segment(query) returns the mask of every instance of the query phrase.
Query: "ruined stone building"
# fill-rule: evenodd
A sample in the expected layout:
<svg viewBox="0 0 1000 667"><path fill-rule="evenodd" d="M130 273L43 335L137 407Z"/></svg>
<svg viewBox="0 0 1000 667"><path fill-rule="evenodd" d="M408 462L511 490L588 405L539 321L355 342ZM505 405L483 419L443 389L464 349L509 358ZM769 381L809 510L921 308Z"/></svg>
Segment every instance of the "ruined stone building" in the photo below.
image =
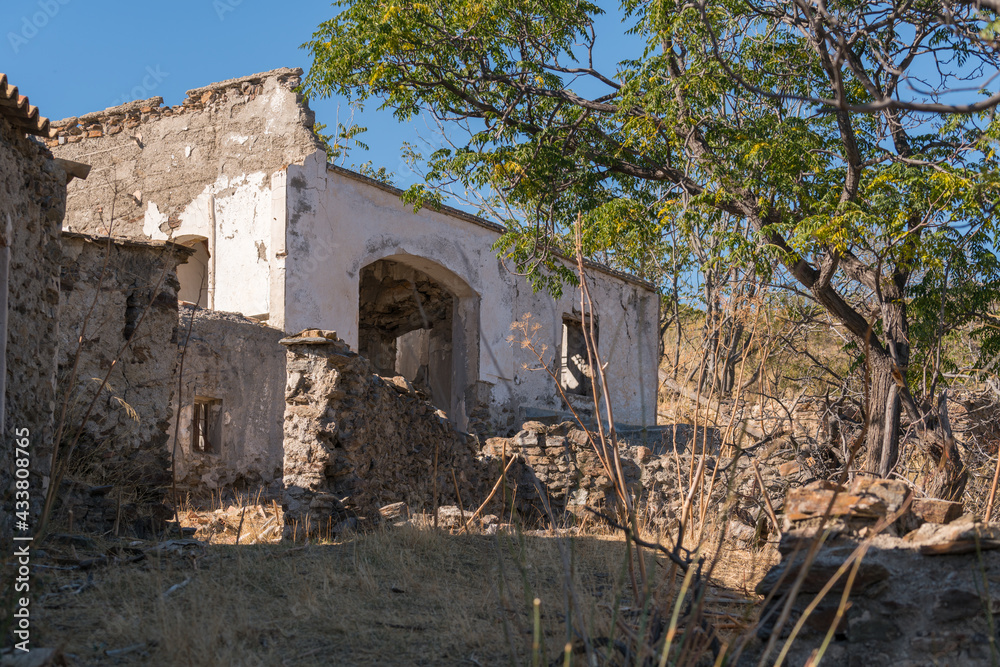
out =
<svg viewBox="0 0 1000 667"><path fill-rule="evenodd" d="M20 429L29 429L28 443L35 474L31 481L36 490L47 471L44 446L52 438L53 410L56 400L56 314L59 298L59 235L65 201L66 175L45 148L29 135L48 137L50 124L16 87L8 83L6 75L0 74L0 276L3 285L0 289L0 339L4 348L3 371L0 375L0 418L4 427L3 447L0 453L0 536L10 537L14 519L15 433ZM35 515L40 498L37 490L31 499Z"/></svg>
<svg viewBox="0 0 1000 667"><path fill-rule="evenodd" d="M138 243L171 242L188 247L190 257L176 269L182 310L173 345L181 350L183 368L170 431L177 430L176 473L183 485L216 487L240 481L269 483L281 479L286 380L286 350L277 342L286 335L308 329L332 330L383 377L401 377L445 414L458 430L509 431L525 418L563 413L568 410L548 373L530 370L536 359L508 341L511 323L528 314L537 325L538 343L547 346L546 360L576 408L587 410L589 379L583 355L578 293L568 288L560 299L532 291L524 279L507 271L491 248L503 230L498 225L451 208L415 210L401 201L399 190L327 162L325 150L312 131L314 116L296 90L302 70L282 69L193 89L181 105L165 106L159 97L52 123L58 133L46 142L57 157L93 166L89 179L68 185L65 230ZM638 426L655 425L658 299L651 285L595 265L587 274L596 310L595 322L617 421Z"/></svg>
<svg viewBox="0 0 1000 667"><path fill-rule="evenodd" d="M3 345L0 408L5 444L0 455L0 536L9 537L16 517L20 533L38 531L42 507L52 484L54 446L82 442L80 465L89 469L110 468L132 488L158 489L170 475L165 445L174 357L150 352L169 347L177 321L177 283L174 270L192 251L171 243L101 239L62 232L67 182L88 176L88 166L56 157L38 140L56 136L47 119L0 73L0 178L2 182L0 252L0 302L0 341ZM119 397L114 390L131 385L143 399L119 410L107 407ZM122 503L123 498L105 500L105 492L91 494L90 504ZM63 510L72 506L72 489L64 495ZM82 419L90 401L96 405L89 420ZM131 496L124 504L134 507Z"/></svg>

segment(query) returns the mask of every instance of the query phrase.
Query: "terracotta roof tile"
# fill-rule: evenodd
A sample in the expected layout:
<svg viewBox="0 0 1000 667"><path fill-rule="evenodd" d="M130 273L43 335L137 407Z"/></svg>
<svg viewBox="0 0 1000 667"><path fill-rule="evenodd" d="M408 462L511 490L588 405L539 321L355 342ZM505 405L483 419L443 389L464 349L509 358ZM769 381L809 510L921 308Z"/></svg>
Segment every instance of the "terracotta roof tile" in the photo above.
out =
<svg viewBox="0 0 1000 667"><path fill-rule="evenodd" d="M19 94L17 87L8 83L6 74L0 72L0 116L2 116L13 125L27 133L46 138L55 137L55 131L51 128L49 119L41 116L37 107L30 104L28 97Z"/></svg>

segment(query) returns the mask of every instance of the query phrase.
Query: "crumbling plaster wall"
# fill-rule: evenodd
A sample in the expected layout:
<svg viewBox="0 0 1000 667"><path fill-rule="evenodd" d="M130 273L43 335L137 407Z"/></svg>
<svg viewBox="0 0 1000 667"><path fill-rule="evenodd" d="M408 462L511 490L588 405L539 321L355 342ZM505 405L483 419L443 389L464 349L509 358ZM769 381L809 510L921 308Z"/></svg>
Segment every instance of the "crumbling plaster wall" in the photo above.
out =
<svg viewBox="0 0 1000 667"><path fill-rule="evenodd" d="M398 191L339 168L328 167L323 156L312 156L301 165L290 165L287 172L287 241L283 261L285 284L283 322L286 330L295 331L310 327L334 328L355 350L358 342L359 277L362 267L385 258L421 269L460 297L455 319L455 350L463 350L463 335L471 358L465 378L456 378L454 386L468 388L451 409L469 410L477 401L491 405L493 423L514 426L525 406L554 410L566 409L546 373L525 371L520 364L530 359L509 344L510 324L528 312L541 326L538 342L546 345L551 366L561 344L563 315L579 309L579 292L568 287L560 300L531 290L525 280L507 271L491 248L501 232L500 227L451 210L414 209L400 200ZM608 371L616 421L643 425L655 424L658 299L650 286L597 269L589 271L590 289L600 321L599 347Z"/></svg>
<svg viewBox="0 0 1000 667"><path fill-rule="evenodd" d="M206 239L210 254L210 284L215 286L207 301L212 308L260 316L270 311L271 276L276 260L276 246L283 245L284 228L272 224L284 219L283 189L272 186L273 177L283 181L283 168L323 149L311 130L314 116L294 89L300 81L301 69L281 69L222 82L190 91L181 106L162 106L162 97L136 102L53 123L60 135L49 142L56 156L93 165L88 182L70 184L66 222L68 230L138 239Z"/></svg>
<svg viewBox="0 0 1000 667"><path fill-rule="evenodd" d="M144 523L139 532L154 527L167 516L162 510L163 492L170 484L167 433L173 412L171 408L172 382L176 362L177 292L176 265L189 257L191 250L171 243L128 241L67 233L63 234L64 263L61 276L58 351L60 397L67 401L66 433L62 442L69 443L82 422L85 427L71 459L70 474L91 484L115 486L112 499L134 501L133 515L125 519ZM75 511L78 526L107 531L116 515L86 518ZM93 402L91 415L83 422Z"/></svg>
<svg viewBox="0 0 1000 667"><path fill-rule="evenodd" d="M177 354L183 354L183 375L177 456L175 467L179 487L194 490L214 489L239 485L273 485L281 482L285 376L285 348L278 343L284 332L236 314L196 309L184 305L180 310ZM210 397L222 400L221 449L216 453L194 452L191 443L194 396ZM171 435L176 426L171 422Z"/></svg>
<svg viewBox="0 0 1000 667"><path fill-rule="evenodd" d="M0 456L0 539L10 537L14 517L13 490L15 429L30 429L32 511L37 514L48 483L56 389L57 308L59 303L60 229L66 201L65 174L53 161L48 150L0 117L0 228L2 235L1 253L5 253L6 329L4 430L2 452Z"/></svg>

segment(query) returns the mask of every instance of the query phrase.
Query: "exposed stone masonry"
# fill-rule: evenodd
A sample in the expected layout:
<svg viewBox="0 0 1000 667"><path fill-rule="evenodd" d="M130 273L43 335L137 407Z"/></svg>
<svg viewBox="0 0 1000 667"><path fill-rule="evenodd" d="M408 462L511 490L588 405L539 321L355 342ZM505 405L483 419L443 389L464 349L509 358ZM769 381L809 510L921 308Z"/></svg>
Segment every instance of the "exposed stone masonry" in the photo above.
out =
<svg viewBox="0 0 1000 667"><path fill-rule="evenodd" d="M301 69L284 68L279 70L232 79L188 91L187 97L181 105L163 106L163 98L159 96L142 100L138 100L100 111L92 112L79 117L72 117L52 122L52 127L56 129L56 136L45 141L49 147L78 143L87 139L95 139L107 135L112 136L124 131L136 129L142 123L198 111L235 95L249 102L264 91L263 79L274 75L284 85L293 88L299 84L302 73Z"/></svg>
<svg viewBox="0 0 1000 667"><path fill-rule="evenodd" d="M507 475L509 491L507 497L515 499L518 512L526 519L548 521L546 503L558 524L582 520L589 515L594 520L592 512L614 514L618 503L611 480L594 448L601 443L595 429L592 443L586 432L572 421L547 425L539 421L528 421L513 438L489 438L482 453L498 462L492 469L498 469L513 457L517 459ZM683 478L691 462L690 448L693 442L701 442L690 427L677 425L656 427L639 432L625 432L618 435L622 469L628 490L646 520L666 528L674 528L684 492L678 489L678 460ZM708 476L716 466L716 459L706 457ZM720 491L716 500L722 502L726 496ZM746 467L745 458L738 467Z"/></svg>
<svg viewBox="0 0 1000 667"><path fill-rule="evenodd" d="M61 451L64 456L81 423L85 426L73 455L65 492L61 492L63 516L73 509L75 527L102 533L115 527L125 533L143 533L158 529L168 513L162 503L171 479L167 432L172 424L171 398L176 384L172 381L176 364L177 294L176 265L188 258L191 250L171 243L116 241L66 233L63 239L65 264L62 270L59 343L60 397L69 401ZM94 409L84 423L85 414L93 401ZM100 384L112 369L105 388ZM75 364L75 383L69 385ZM93 493L92 487L110 487Z"/></svg>
<svg viewBox="0 0 1000 667"><path fill-rule="evenodd" d="M448 410L452 403L453 361L454 348L452 341L455 297L425 273L393 261L383 260L363 268L360 279L359 318L359 353L370 360L380 375L393 377L401 374L422 391L438 406Z"/></svg>
<svg viewBox="0 0 1000 667"><path fill-rule="evenodd" d="M66 224L74 231L138 238L150 238L143 230L146 214L166 217L159 231L166 235L179 225L191 203L211 185L235 185L251 173L260 172L268 176L322 148L311 130L315 117L293 89L299 84L302 70L286 68L222 82L189 91L182 105L164 106L160 96L53 122L58 137L47 141L58 157L94 165L89 184L70 184Z"/></svg>
<svg viewBox="0 0 1000 667"><path fill-rule="evenodd" d="M331 331L309 330L281 342L288 347L284 443L284 466L286 535L305 535L307 524L310 532L334 530L343 520L377 520L381 506L401 501L414 510L433 508L435 489L441 504L456 504L454 476L465 504L483 497L482 465L476 460L476 442L472 437L458 431L433 405L418 396L402 376L389 383L375 374L371 362L355 353Z"/></svg>
<svg viewBox="0 0 1000 667"><path fill-rule="evenodd" d="M60 228L66 202L65 173L53 161L50 152L36 140L24 137L24 130L13 128L6 120L0 119L0 245L9 249L9 263L4 269L7 281L6 387L4 444L14 443L14 429L30 429L32 516L36 516L48 485L56 390L57 307L59 302ZM11 535L13 512L13 448L5 445L0 452L0 541Z"/></svg>
<svg viewBox="0 0 1000 667"><path fill-rule="evenodd" d="M991 620L1000 610L1000 524L981 524L971 514L955 518L961 507L958 503L914 498L910 487L903 481L858 478L847 488L823 480L790 492L785 502L785 528L779 548L784 560L767 574L756 589L759 594L772 596L760 630L762 640L770 639L790 589L801 570L805 556L820 529L831 531L802 580L802 586L780 635L784 639L817 595L868 537L869 547L862 558L846 607L822 662L836 667L954 665L994 665L998 656L991 656ZM804 622L802 632L789 653L788 664L805 664L810 654L820 646L829 628L834 625L847 578L844 573ZM877 524L898 515L897 519L878 535L873 534ZM822 518L830 507L830 519Z"/></svg>

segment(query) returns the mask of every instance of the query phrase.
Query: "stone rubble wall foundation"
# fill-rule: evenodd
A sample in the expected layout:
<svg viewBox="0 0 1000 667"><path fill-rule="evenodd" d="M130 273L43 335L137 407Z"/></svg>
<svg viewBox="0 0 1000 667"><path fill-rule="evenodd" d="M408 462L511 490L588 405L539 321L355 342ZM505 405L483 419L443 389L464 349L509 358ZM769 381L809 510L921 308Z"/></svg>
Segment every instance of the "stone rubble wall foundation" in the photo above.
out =
<svg viewBox="0 0 1000 667"><path fill-rule="evenodd" d="M287 536L335 532L344 521L356 526L359 521L378 521L380 507L401 501L414 510L431 510L436 499L441 505L457 503L456 488L466 506L483 498L485 465L476 459L477 440L459 431L431 403L417 395L402 377L387 382L377 375L371 362L355 353L334 332L311 330L281 341L287 348L284 430L284 512Z"/></svg>

